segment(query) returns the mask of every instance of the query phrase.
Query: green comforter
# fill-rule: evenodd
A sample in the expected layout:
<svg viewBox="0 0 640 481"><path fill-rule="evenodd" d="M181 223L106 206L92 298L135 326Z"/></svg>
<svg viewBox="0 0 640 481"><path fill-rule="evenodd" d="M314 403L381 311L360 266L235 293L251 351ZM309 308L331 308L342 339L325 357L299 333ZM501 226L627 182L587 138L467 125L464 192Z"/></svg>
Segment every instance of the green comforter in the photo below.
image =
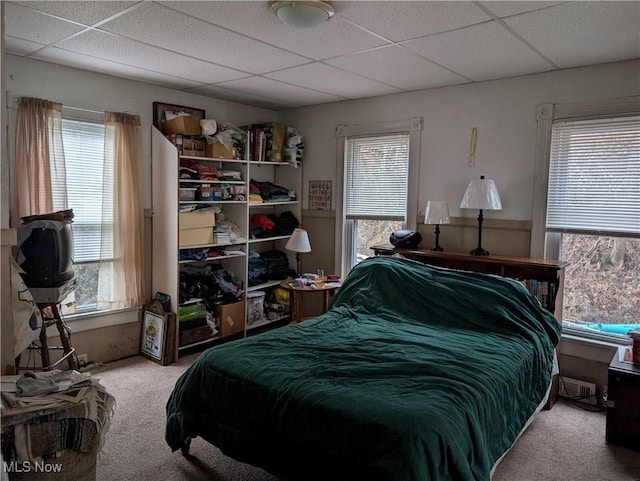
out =
<svg viewBox="0 0 640 481"><path fill-rule="evenodd" d="M553 354L561 331L557 321L519 283L496 276L447 270L391 257L370 258L354 268L333 300L329 311L318 318L206 350L177 381L167 404L166 440L173 450L180 449L187 438L201 436L231 457L263 468L290 481L387 480L402 481L489 480L492 467L514 441L545 396L551 377Z"/></svg>

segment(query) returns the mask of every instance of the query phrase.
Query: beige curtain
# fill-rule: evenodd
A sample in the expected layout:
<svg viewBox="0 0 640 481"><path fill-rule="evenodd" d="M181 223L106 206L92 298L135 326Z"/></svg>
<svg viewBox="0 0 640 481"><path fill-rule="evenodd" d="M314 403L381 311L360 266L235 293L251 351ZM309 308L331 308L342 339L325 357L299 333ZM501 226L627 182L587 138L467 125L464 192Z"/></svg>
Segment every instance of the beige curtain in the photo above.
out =
<svg viewBox="0 0 640 481"><path fill-rule="evenodd" d="M16 184L18 217L43 214L67 208L66 196L54 199L52 193L52 183L59 183L64 187L61 192L66 192L66 176L62 138L62 104L36 98L21 97L18 104L16 139Z"/></svg>
<svg viewBox="0 0 640 481"><path fill-rule="evenodd" d="M113 169L109 169L110 162L105 162L105 188L112 190L104 195L105 200L111 198L113 202L113 219L103 219L103 247L98 286L98 309L110 309L140 306L144 301L144 275L142 249L143 233L142 182L142 154L141 125L139 116L123 113L105 112L105 155L113 160ZM108 254L104 249L113 250Z"/></svg>

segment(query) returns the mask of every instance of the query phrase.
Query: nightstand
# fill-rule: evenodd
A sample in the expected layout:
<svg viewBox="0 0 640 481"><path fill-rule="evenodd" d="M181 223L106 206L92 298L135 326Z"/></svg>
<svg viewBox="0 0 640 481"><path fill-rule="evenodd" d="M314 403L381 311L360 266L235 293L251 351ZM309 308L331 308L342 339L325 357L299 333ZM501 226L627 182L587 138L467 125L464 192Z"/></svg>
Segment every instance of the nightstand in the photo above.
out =
<svg viewBox="0 0 640 481"><path fill-rule="evenodd" d="M633 364L630 359L630 355L625 358L625 351L630 351L630 347L619 348L610 364L608 372L608 388L606 422L606 442L627 448L640 451L640 364Z"/></svg>
<svg viewBox="0 0 640 481"><path fill-rule="evenodd" d="M299 323L302 319L302 304L301 297L303 293L316 292L323 292L323 313L328 310L331 298L335 293L335 291L342 285L339 283L325 283L322 287L312 288L308 286L302 287L294 287L292 283L288 280L285 280L280 283L280 287L281 287L289 291L290 309L291 321L294 323Z"/></svg>

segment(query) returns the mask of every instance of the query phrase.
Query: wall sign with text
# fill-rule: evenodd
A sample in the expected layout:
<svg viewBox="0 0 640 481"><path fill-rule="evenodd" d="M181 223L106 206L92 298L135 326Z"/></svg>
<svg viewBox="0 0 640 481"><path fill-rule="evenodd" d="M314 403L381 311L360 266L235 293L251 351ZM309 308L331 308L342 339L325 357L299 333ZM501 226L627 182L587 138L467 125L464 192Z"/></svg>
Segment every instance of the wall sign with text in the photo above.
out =
<svg viewBox="0 0 640 481"><path fill-rule="evenodd" d="M309 210L324 210L329 211L332 207L332 181L328 180L323 181L315 180L309 180Z"/></svg>

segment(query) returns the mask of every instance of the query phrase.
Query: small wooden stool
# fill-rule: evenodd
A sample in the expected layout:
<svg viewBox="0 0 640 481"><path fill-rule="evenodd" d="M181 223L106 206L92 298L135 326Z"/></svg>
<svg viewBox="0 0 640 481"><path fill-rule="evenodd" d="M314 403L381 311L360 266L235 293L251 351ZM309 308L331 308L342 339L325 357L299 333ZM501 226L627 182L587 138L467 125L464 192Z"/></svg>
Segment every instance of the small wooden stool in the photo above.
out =
<svg viewBox="0 0 640 481"><path fill-rule="evenodd" d="M75 350L71 345L69 337L68 328L64 325L60 315L57 303L36 303L41 313L42 319L42 324L39 336L40 346L33 344L26 349L39 350L41 354L42 364L42 369L46 370L58 368L61 363L66 360L68 364L68 368L74 370L78 368L75 356ZM55 324L61 340L62 346L48 347L47 328ZM62 350L64 355L52 365L49 350ZM18 372L20 368L20 355L17 355L15 363L15 371Z"/></svg>

